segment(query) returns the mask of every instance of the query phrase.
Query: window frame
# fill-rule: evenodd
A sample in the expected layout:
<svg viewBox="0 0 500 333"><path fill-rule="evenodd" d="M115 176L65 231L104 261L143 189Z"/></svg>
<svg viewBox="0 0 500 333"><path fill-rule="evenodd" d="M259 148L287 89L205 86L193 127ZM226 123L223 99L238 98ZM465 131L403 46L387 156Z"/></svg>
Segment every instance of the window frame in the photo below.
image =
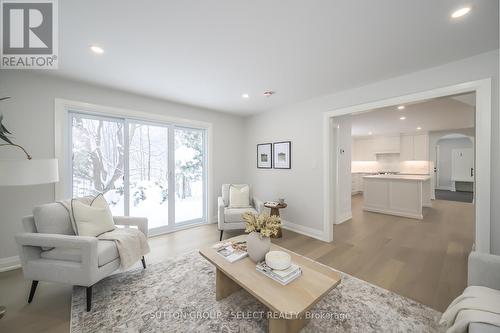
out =
<svg viewBox="0 0 500 333"><path fill-rule="evenodd" d="M168 225L148 230L150 236L166 233L213 222L212 213L213 209L212 182L212 161L211 157L212 133L212 124L210 123L138 111L109 107L86 103L61 99L55 99L55 150L61 172L61 181L55 185L55 194L56 200L72 197L73 177L72 144L72 114L76 114L93 119L99 119L123 122L124 128L124 137L126 144L124 169L124 184L125 188L124 215L129 215L129 150L128 134L130 122L167 127L169 131L169 166L171 158L175 162L174 140L175 128L183 128L203 131L203 191L204 195L203 206L203 214L202 218L175 223L175 199L169 199L169 214ZM169 171L169 187L175 186L174 177L170 177L175 175L175 164L174 169Z"/></svg>

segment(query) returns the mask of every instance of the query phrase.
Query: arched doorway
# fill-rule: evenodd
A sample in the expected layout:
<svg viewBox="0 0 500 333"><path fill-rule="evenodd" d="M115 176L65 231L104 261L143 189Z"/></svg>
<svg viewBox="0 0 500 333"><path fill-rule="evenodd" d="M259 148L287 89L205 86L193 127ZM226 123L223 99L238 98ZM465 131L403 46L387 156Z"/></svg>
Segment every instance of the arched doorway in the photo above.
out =
<svg viewBox="0 0 500 333"><path fill-rule="evenodd" d="M434 160L434 183L436 200L444 200L466 202L474 203L475 176L474 155L474 140L473 133L456 132L451 132L438 137L434 144L434 153L432 157Z"/></svg>

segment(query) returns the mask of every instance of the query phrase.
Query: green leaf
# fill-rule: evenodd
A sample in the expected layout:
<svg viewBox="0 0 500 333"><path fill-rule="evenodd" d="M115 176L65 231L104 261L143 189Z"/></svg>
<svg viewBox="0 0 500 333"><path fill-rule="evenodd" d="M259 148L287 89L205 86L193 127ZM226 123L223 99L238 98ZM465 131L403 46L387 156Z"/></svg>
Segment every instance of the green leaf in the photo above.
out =
<svg viewBox="0 0 500 333"><path fill-rule="evenodd" d="M0 114L0 133L4 133L13 134L9 132L2 123L3 118L3 114Z"/></svg>
<svg viewBox="0 0 500 333"><path fill-rule="evenodd" d="M13 142L6 136L2 133L0 133L0 139L10 144L13 144Z"/></svg>

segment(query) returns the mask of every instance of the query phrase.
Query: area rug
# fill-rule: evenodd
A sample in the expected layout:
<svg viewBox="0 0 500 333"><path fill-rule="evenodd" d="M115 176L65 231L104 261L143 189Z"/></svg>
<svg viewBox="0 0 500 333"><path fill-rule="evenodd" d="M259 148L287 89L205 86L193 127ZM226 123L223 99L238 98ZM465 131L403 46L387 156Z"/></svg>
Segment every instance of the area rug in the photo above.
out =
<svg viewBox="0 0 500 333"><path fill-rule="evenodd" d="M71 333L102 332L267 332L267 309L246 291L239 291L218 302L215 299L215 268L196 252L190 252L180 257L163 262L150 265L146 270L140 269L117 274L104 279L94 286L92 312L85 312L86 298L84 288L75 287L72 295ZM342 283L327 295L311 310L309 324L303 328L302 332L440 332L445 331L438 324L440 313L421 304L341 272L342 276Z"/></svg>

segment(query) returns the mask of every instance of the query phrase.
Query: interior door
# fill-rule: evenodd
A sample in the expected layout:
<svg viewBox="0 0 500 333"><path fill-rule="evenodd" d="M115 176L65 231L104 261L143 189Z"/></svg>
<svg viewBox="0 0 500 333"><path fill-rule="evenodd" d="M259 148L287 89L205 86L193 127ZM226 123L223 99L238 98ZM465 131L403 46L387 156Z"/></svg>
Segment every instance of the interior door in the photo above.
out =
<svg viewBox="0 0 500 333"><path fill-rule="evenodd" d="M474 182L474 163L473 148L464 148L462 149L452 149L452 180L457 181L461 181Z"/></svg>

